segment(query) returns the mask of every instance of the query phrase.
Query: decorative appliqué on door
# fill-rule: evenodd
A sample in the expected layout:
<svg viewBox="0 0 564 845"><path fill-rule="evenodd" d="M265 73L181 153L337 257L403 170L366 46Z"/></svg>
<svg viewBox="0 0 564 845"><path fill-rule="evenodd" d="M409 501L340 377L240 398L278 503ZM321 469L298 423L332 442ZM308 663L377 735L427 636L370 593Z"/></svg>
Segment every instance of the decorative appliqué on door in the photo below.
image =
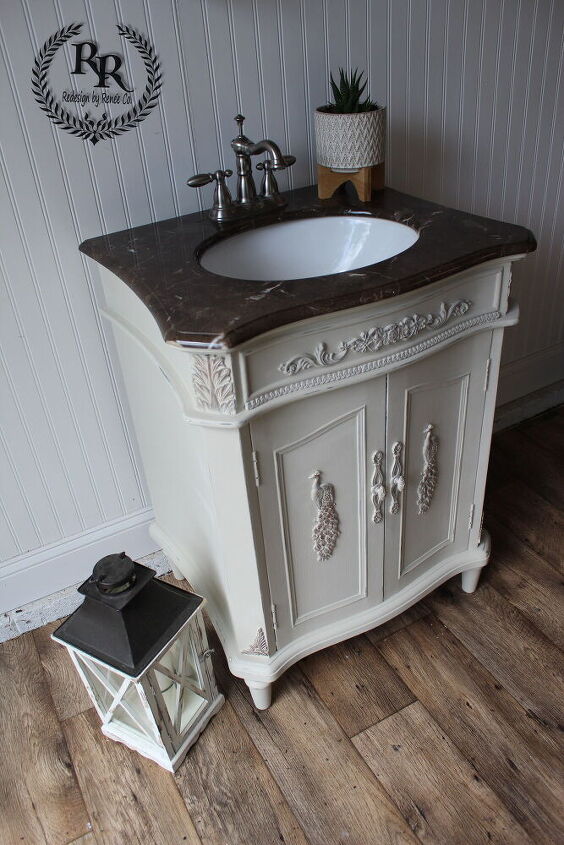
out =
<svg viewBox="0 0 564 845"><path fill-rule="evenodd" d="M418 515L422 515L429 510L435 491L438 479L438 450L439 440L436 434L434 434L434 425L428 424L424 431L423 459L424 463L417 491L417 501Z"/></svg>
<svg viewBox="0 0 564 845"><path fill-rule="evenodd" d="M246 654L264 656L269 656L270 652L264 631L262 627L259 627L256 635L250 646L241 653Z"/></svg>
<svg viewBox="0 0 564 845"><path fill-rule="evenodd" d="M326 561L331 557L335 548L340 531L340 523L335 504L335 487L329 483L321 483L320 479L322 474L320 470L315 470L310 477L313 481L311 496L313 501L317 508L317 514L313 526L312 535L314 552L316 552L318 561Z"/></svg>

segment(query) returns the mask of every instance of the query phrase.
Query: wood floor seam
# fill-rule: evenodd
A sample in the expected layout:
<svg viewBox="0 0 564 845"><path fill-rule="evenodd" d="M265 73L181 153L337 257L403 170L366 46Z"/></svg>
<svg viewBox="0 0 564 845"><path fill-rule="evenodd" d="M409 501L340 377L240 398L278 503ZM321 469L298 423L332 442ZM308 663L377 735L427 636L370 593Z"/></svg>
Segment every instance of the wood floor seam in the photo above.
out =
<svg viewBox="0 0 564 845"><path fill-rule="evenodd" d="M469 734L464 711L459 709L453 714L449 689L442 693L437 692L436 680L413 687L408 678L404 678L425 708L462 754L473 766L478 774L500 799L511 814L530 833L534 832L536 841L554 845L554 832L562 825L561 808L561 798L557 801L555 792L549 793L539 786L551 777L553 789L555 778L549 760L545 765L535 758L532 748L532 736L524 733L517 717L520 713L521 722L529 722L525 711L520 705L473 656L443 624L431 614L423 622L427 625L439 626L456 645L462 656L464 666L477 664L484 677L477 688L481 695L487 686L492 687L509 700L513 712L509 718L499 719L502 714L486 708L479 727L472 716L467 724L473 728ZM485 728L494 719L495 726L504 722L509 732L507 739L500 737L499 751L486 745L490 759L487 763L475 741L481 739L479 731ZM542 801L535 795L535 804L531 803L530 787L534 785L544 796ZM390 638L385 647L387 651L398 643L397 636L405 638L406 632L401 631L396 637L396 643L390 642L395 638ZM421 692L425 692L435 705L432 710L423 702ZM516 767L511 757L524 758L523 771ZM414 670L411 656L403 665L409 671ZM508 780L499 780L500 773L495 768L506 771ZM556 750L553 746L551 755L558 772ZM432 667L436 658L431 652L428 658ZM466 701L461 706L469 706L473 712L475 706ZM527 803L521 803L520 795L527 796ZM524 776L528 785L525 793ZM506 757L502 756L507 743ZM528 773L528 769L535 773L534 777ZM550 814L550 823L544 816ZM518 786L518 778L523 782ZM458 737L452 731L458 731Z"/></svg>
<svg viewBox="0 0 564 845"><path fill-rule="evenodd" d="M408 709L416 703L420 703L417 698L413 698L415 699L387 716L378 721L373 723L357 733L349 737L349 739L354 745L354 740L360 736L368 731L375 726L384 724L387 720Z"/></svg>

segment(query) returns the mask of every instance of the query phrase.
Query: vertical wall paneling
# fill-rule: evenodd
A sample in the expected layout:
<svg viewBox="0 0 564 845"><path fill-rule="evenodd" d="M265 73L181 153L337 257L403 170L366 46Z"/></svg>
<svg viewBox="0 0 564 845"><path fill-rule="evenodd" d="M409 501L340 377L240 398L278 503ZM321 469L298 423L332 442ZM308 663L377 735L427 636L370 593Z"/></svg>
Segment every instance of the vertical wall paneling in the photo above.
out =
<svg viewBox="0 0 564 845"><path fill-rule="evenodd" d="M562 231L563 210L561 194L564 139L564 96L563 83L564 39L564 5L557 2L554 8L554 17L551 23L548 46L553 54L558 50L559 59L556 68L552 61L549 73L553 76L555 88L554 97L543 97L542 125L539 158L532 191L529 215L530 225L537 226L541 248L536 259L535 273L544 290L553 291L545 309L534 309L527 333L523 335L524 346L521 355L526 354L532 346L538 346L539 338L543 337L545 346L553 345L558 339L562 339L562 303L554 286L554 279L562 279L562 263L558 263L557 254L561 258L564 239Z"/></svg>
<svg viewBox="0 0 564 845"><path fill-rule="evenodd" d="M328 55L328 69L336 78L339 66L345 68L350 66L350 45L348 37L348 0L325 0L326 16L325 20L326 30L326 40Z"/></svg>
<svg viewBox="0 0 564 845"><path fill-rule="evenodd" d="M427 119L424 148L425 158L422 163L424 174L424 195L428 198L440 196L441 188L442 161L443 117L444 90L445 86L444 74L447 22L446 0L432 0L427 9L428 21L427 88ZM392 97L393 78L391 72L388 97Z"/></svg>
<svg viewBox="0 0 564 845"><path fill-rule="evenodd" d="M425 110L426 60L427 56L425 35L426 31L426 4L410 1L408 12L411 23L407 48L406 66L407 70L406 131L407 160L406 167L406 181L413 193L421 195L424 191L424 175L420 160L424 153L425 123Z"/></svg>
<svg viewBox="0 0 564 845"><path fill-rule="evenodd" d="M389 94L388 77L388 4L387 0L371 0L368 4L367 36L368 40L368 70L370 82L369 87L372 96L378 104L388 105L390 100ZM387 132L389 137L390 122L388 118Z"/></svg>
<svg viewBox="0 0 564 845"><path fill-rule="evenodd" d="M471 211L530 226L538 237L539 251L515 268L513 290L523 309L519 328L507 333L500 396L504 402L564 377L564 210L563 189L564 106L563 61L564 3L555 0L169 0L14 0L3 4L0 26L0 94L3 120L0 141L0 610L79 580L100 550L119 538L140 554L154 550L146 530L151 514L112 345L95 307L95 270L76 248L87 237L205 208L211 204L213 188L189 189L185 181L194 173L233 166L234 115L242 110L250 138L270 137L298 158L295 166L278 176L281 189L309 184L315 180L314 108L329 98L329 74L342 67L366 69L372 97L387 107L387 181L390 186ZM142 59L120 36L115 25L122 21L148 36L160 58L164 82L158 105L143 123L114 140L92 145L56 128L39 109L29 89L33 58L49 35L70 22L83 22L82 36L97 39L101 50L122 53L127 79L140 79ZM53 61L49 75L57 91L77 83L69 73L74 48L68 42Z"/></svg>
<svg viewBox="0 0 564 845"><path fill-rule="evenodd" d="M310 123L307 138L309 169L310 167L308 183L313 184L316 180L316 168L313 112L317 107L326 103L328 95L327 87L328 83L327 67L326 43L324 22L325 0L301 0L302 42L304 53L304 76L306 88L306 105Z"/></svg>
<svg viewBox="0 0 564 845"><path fill-rule="evenodd" d="M301 29L296 26L296 22L302 23L300 0L278 1L278 13L282 66L284 70L283 80L285 93L284 102L284 112L286 116L287 132L283 141L284 145L283 152L289 152L296 156L297 160L288 173L291 186L307 184L310 180L310 167L308 150L309 144L309 118L305 87L303 43Z"/></svg>
<svg viewBox="0 0 564 845"><path fill-rule="evenodd" d="M346 64L350 67L357 67L366 72L368 71L368 61L369 43L367 39L367 14L368 0L347 0L346 8L347 59Z"/></svg>

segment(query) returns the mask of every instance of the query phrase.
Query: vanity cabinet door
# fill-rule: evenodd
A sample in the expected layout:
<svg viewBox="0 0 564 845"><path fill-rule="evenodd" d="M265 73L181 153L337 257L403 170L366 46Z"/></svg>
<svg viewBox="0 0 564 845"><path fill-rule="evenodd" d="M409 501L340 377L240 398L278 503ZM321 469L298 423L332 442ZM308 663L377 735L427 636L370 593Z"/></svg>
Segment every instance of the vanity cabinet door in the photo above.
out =
<svg viewBox="0 0 564 845"><path fill-rule="evenodd" d="M376 450L384 450L385 428L385 377L304 399L267 414L251 423L251 435L260 473L259 501L271 598L276 610L278 646L366 609L382 600L383 560L383 521L374 522L371 487L374 471L373 455Z"/></svg>
<svg viewBox="0 0 564 845"><path fill-rule="evenodd" d="M455 344L445 350L388 375L388 398L386 472L389 496L386 502L386 537L384 594L387 598L446 558L467 550L479 452L485 395L486 369L491 341L491 332L486 332Z"/></svg>

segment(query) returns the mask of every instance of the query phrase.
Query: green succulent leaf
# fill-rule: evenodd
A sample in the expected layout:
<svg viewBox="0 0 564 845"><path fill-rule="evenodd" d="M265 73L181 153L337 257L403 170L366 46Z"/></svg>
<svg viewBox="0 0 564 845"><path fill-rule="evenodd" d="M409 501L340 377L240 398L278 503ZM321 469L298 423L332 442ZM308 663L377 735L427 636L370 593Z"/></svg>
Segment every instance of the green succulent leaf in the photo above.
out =
<svg viewBox="0 0 564 845"><path fill-rule="evenodd" d="M364 100L360 100L367 86L367 80L363 80L364 71L360 72L357 68L348 73L342 68L339 68L339 79L338 84L334 79L332 73L330 77L330 84L334 102L329 104L328 108L335 113L356 113L374 110L378 108L377 104L368 97Z"/></svg>

